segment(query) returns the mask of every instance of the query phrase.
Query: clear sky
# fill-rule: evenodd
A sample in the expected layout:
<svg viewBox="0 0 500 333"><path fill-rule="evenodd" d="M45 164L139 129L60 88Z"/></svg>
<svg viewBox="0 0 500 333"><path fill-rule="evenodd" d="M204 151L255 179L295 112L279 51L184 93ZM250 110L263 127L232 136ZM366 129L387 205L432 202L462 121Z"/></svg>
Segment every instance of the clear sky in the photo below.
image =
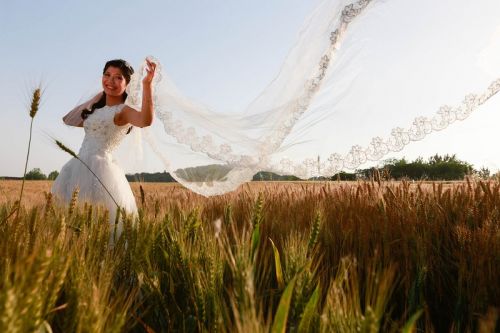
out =
<svg viewBox="0 0 500 333"><path fill-rule="evenodd" d="M39 167L47 174L53 170L59 170L69 157L55 147L49 136L61 138L67 145L77 151L83 137L83 129L69 128L62 124L61 117L80 101L99 89L101 71L105 60L122 57L137 66L148 54L158 58L181 90L201 101L222 110L243 109L275 75L294 41L304 19L317 4L318 0L190 1L120 1L116 0L96 1L24 1L0 0L0 127L0 149L1 155L0 176L22 176L28 139L29 119L28 114L29 90L41 81L45 89L41 109L35 120L33 140L29 168ZM387 157L427 157L435 153L456 153L459 158L472 162L476 167L486 166L494 170L500 169L500 130L500 98L496 98L465 122L453 126L449 130L431 135L428 139L409 146L402 152ZM163 170L159 160L156 170Z"/></svg>

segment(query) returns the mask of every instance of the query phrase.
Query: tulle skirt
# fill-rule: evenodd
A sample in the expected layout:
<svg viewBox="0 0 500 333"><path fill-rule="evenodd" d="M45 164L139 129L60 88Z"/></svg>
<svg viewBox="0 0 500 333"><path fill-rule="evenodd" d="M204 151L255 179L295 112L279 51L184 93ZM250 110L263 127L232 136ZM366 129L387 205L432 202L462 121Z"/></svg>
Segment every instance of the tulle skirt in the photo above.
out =
<svg viewBox="0 0 500 333"><path fill-rule="evenodd" d="M73 158L64 165L60 173L54 182L51 191L56 198L65 203L69 203L76 188L79 188L78 198L78 202L87 202L94 205L102 206L109 210L110 221L113 225L116 216L117 204L129 214L137 214L137 207L133 193L123 171L113 160L111 154L107 153L89 154L80 157L89 167L95 174L94 176L85 165L77 159Z"/></svg>

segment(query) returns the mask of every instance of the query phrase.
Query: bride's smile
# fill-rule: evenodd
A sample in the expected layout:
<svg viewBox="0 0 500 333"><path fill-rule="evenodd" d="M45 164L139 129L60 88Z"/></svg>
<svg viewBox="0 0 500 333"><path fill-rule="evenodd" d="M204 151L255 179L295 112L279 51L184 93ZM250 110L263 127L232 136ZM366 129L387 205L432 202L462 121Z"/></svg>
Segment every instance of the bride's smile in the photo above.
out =
<svg viewBox="0 0 500 333"><path fill-rule="evenodd" d="M126 88L126 81L122 74L121 69L114 67L109 67L105 72L102 77L102 86L105 93L109 96L121 96Z"/></svg>

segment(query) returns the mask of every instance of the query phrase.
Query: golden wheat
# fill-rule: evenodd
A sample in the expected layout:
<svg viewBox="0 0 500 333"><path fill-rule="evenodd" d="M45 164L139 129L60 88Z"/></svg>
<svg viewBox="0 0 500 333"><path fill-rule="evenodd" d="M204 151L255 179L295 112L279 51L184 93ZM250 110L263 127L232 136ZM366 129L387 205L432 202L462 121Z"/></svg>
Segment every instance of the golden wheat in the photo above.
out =
<svg viewBox="0 0 500 333"><path fill-rule="evenodd" d="M0 331L33 331L48 327L56 331L254 331L279 330L325 332L364 332L397 331L401 328L432 332L471 331L477 327L486 332L495 330L495 312L498 307L500 270L496 264L500 257L500 183L469 181L452 183L369 182L273 183L250 183L227 195L205 198L188 191L176 184L131 183L138 202L145 198L136 221L123 214L124 232L115 239L111 238L114 226L109 224L109 213L96 206L83 203L61 206L43 191L50 189L50 181L26 181L26 201L15 220L0 227ZM20 181L0 181L0 220L8 213L20 186Z"/></svg>

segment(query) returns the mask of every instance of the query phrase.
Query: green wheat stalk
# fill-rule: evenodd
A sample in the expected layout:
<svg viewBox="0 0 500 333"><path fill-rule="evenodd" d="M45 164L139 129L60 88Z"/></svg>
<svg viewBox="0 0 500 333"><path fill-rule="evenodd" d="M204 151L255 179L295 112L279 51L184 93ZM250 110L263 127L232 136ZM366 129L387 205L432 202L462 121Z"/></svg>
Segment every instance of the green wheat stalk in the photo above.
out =
<svg viewBox="0 0 500 333"><path fill-rule="evenodd" d="M320 213L321 212L317 211L313 222L309 239L307 251L307 256L309 257L318 241L319 232L322 218Z"/></svg>

